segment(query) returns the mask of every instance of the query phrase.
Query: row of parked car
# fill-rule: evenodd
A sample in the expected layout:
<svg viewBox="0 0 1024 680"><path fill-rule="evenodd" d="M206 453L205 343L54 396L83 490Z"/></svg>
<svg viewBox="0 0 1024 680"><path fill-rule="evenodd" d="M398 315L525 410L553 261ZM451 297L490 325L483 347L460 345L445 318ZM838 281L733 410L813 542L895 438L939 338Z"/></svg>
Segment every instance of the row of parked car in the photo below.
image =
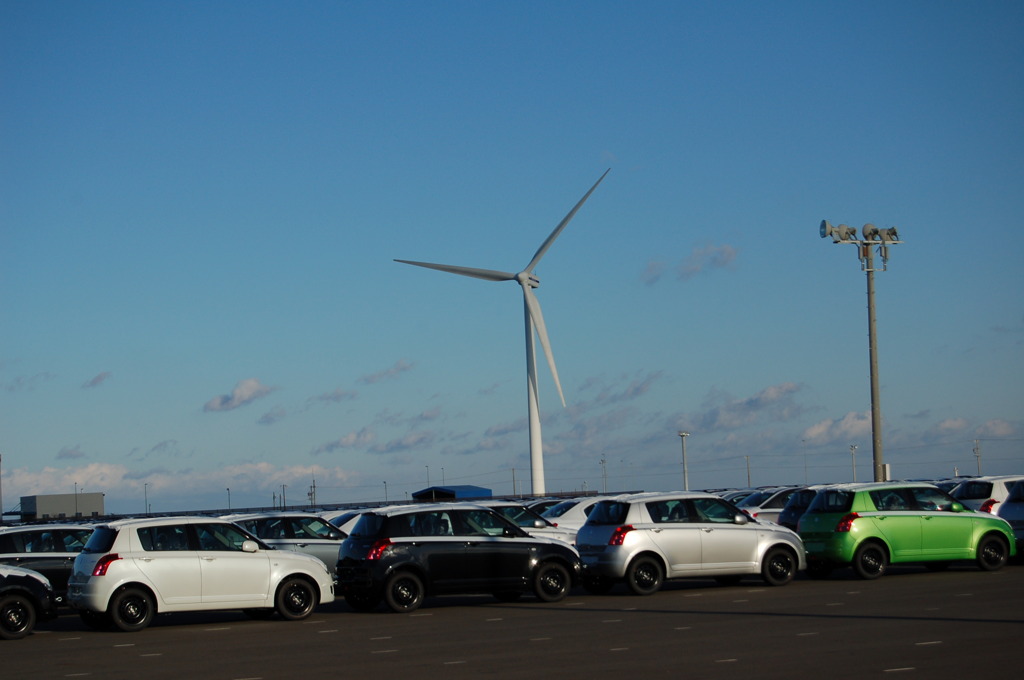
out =
<svg viewBox="0 0 1024 680"><path fill-rule="evenodd" d="M729 585L751 574L772 586L788 585L800 570L819 578L839 567L851 567L861 578L880 578L890 564L920 562L938 570L958 560L974 560L983 571L1002 568L1024 538L1024 476L964 479L949 494L936 484L921 482L862 483L711 492L644 493L537 502L530 508L517 499L479 503L422 503L353 510L347 514L278 513L125 519L96 525L54 524L0 528L0 577L0 638L17 638L56 613L58 605L71 605L89 627L135 631L145 629L159 612L241 609L251 616L300 620L339 595L357 612L384 606L399 613L416 610L428 596L452 593L489 593L506 602L531 594L544 602L558 602L577 584L593 593L604 593L621 583L637 596L656 593L669 578L708 577Z"/></svg>

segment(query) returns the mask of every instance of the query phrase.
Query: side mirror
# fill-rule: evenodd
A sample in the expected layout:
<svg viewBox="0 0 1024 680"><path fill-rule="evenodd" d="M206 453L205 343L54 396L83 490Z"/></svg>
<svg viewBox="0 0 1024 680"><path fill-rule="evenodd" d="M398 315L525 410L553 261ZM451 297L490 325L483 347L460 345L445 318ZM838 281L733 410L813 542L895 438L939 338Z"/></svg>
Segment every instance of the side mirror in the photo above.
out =
<svg viewBox="0 0 1024 680"><path fill-rule="evenodd" d="M733 520L734 524L744 525L750 522L750 518L747 514L740 512L735 515Z"/></svg>
<svg viewBox="0 0 1024 680"><path fill-rule="evenodd" d="M952 512L961 513L966 511L965 506L958 502L951 503L950 510Z"/></svg>
<svg viewBox="0 0 1024 680"><path fill-rule="evenodd" d="M249 540L244 540L241 546L242 551L249 553L254 553L258 551L259 546L255 541Z"/></svg>
<svg viewBox="0 0 1024 680"><path fill-rule="evenodd" d="M551 525L544 520L540 519L536 519L538 520L534 520L534 528L545 528Z"/></svg>

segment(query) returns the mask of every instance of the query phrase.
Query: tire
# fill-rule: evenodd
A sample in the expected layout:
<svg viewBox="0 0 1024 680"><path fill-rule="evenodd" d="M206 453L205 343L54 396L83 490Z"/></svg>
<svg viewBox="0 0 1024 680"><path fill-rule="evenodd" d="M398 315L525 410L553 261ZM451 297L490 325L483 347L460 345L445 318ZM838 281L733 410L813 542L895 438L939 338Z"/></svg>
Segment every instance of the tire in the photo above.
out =
<svg viewBox="0 0 1024 680"><path fill-rule="evenodd" d="M630 590L637 595L650 595L658 591L661 587L664 576L660 563L654 558L641 556L635 559L628 568L625 577L626 582Z"/></svg>
<svg viewBox="0 0 1024 680"><path fill-rule="evenodd" d="M381 598L370 593L361 591L345 593L344 598L347 604L354 610L358 612L370 612L377 608Z"/></svg>
<svg viewBox="0 0 1024 680"><path fill-rule="evenodd" d="M978 545L976 553L976 561L980 569L987 571L995 571L1001 569L1007 562L1009 558L1009 546L1005 539L995 534L991 534L983 537Z"/></svg>
<svg viewBox="0 0 1024 680"><path fill-rule="evenodd" d="M316 588L306 580L300 577L290 577L285 579L279 587L275 597L275 609L280 616L286 620L294 621L305 619L312 614L318 603L318 594Z"/></svg>
<svg viewBox="0 0 1024 680"><path fill-rule="evenodd" d="M537 598L544 602L558 602L566 598L571 588L571 579L568 570L562 565L556 562L546 562L539 565L533 575L533 591Z"/></svg>
<svg viewBox="0 0 1024 680"><path fill-rule="evenodd" d="M601 595L606 594L614 587L615 581L609 577L597 575L587 576L582 579L582 586L588 593Z"/></svg>
<svg viewBox="0 0 1024 680"><path fill-rule="evenodd" d="M30 599L17 593L10 593L0 597L0 639L14 640L23 638L31 633L35 625L37 618L35 607Z"/></svg>
<svg viewBox="0 0 1024 680"><path fill-rule="evenodd" d="M885 574L888 564L888 555L886 549L880 544L876 542L867 542L858 547L854 555L852 563L853 570L860 578L870 580L879 578Z"/></svg>
<svg viewBox="0 0 1024 680"><path fill-rule="evenodd" d="M784 586L791 582L795 576L798 568L798 562L793 553L786 549L780 547L770 549L765 555L762 561L761 576L766 583L771 586Z"/></svg>
<svg viewBox="0 0 1024 680"><path fill-rule="evenodd" d="M420 578L411 572L407 571L400 571L391 575L386 581L384 593L385 602L392 611L399 613L406 613L414 611L421 606L425 596L424 586Z"/></svg>
<svg viewBox="0 0 1024 680"><path fill-rule="evenodd" d="M138 632L149 626L155 614L155 607L152 597L142 588L129 587L117 592L111 599L108 611L111 622L116 629L125 632Z"/></svg>

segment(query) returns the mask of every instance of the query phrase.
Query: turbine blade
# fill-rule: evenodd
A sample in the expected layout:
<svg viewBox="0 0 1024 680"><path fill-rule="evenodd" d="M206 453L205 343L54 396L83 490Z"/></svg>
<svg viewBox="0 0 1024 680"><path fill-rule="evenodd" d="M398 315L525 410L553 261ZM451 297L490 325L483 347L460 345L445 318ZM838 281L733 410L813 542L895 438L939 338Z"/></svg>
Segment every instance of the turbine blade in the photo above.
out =
<svg viewBox="0 0 1024 680"><path fill-rule="evenodd" d="M523 287L525 301L542 347L545 354L563 407L565 407L566 403L558 375L539 301L532 291L529 285L524 284Z"/></svg>
<svg viewBox="0 0 1024 680"><path fill-rule="evenodd" d="M563 219L539 248L530 262L524 271L531 274L533 270L561 232L588 198L610 171L610 168L605 172L567 215Z"/></svg>
<svg viewBox="0 0 1024 680"><path fill-rule="evenodd" d="M511 273L492 270L422 262L397 259L393 261L442 271L492 281L497 281L516 280L516 275Z"/></svg>

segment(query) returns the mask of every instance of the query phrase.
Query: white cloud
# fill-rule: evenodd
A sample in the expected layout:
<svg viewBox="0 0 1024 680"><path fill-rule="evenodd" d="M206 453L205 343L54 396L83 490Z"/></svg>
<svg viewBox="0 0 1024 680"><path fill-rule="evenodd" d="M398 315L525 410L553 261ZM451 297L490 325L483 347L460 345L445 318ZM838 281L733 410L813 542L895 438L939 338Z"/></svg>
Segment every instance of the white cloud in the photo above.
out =
<svg viewBox="0 0 1024 680"><path fill-rule="evenodd" d="M207 412L226 411L235 409L267 395L276 389L261 384L257 378L250 378L238 382L231 394L215 397L206 403L203 410Z"/></svg>

